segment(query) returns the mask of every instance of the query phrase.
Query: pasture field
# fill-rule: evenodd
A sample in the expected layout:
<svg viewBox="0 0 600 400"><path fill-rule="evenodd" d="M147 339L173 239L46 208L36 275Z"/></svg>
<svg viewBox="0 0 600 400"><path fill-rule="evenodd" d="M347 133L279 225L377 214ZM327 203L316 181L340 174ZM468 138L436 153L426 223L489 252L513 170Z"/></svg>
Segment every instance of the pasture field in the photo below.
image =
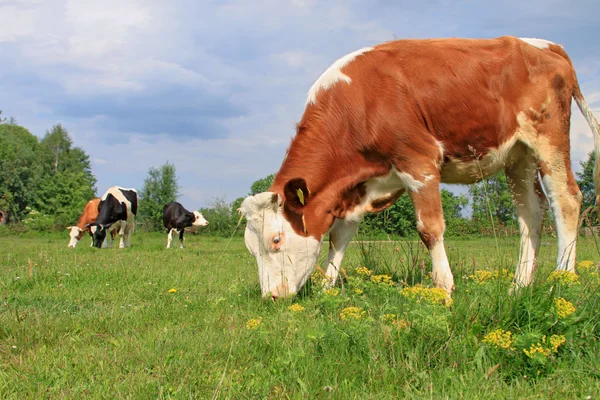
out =
<svg viewBox="0 0 600 400"><path fill-rule="evenodd" d="M321 399L464 398L472 399L525 398L529 399L598 398L600 392L600 277L595 266L600 257L592 238L579 239L579 276L551 274L555 257L555 240L545 236L535 284L509 297L510 280L518 254L518 238L445 240L457 284L452 303L447 304L431 286L429 258L417 241L352 243L344 263L345 285L323 293L318 272L313 277L311 286L293 300L265 301L261 299L255 260L248 254L241 238L225 239L187 235L187 249L164 249L167 235L135 232L130 249L90 249L87 236L75 250L67 249L68 235L0 237L0 283L2 298L0 309L0 399L49 398L203 398L317 398Z"/></svg>

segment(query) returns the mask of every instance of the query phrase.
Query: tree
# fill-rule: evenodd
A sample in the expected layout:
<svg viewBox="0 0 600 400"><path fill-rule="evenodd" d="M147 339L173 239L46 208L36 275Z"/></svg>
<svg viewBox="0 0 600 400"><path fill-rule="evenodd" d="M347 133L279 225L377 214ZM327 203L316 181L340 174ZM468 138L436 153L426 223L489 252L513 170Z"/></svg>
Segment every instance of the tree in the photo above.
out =
<svg viewBox="0 0 600 400"><path fill-rule="evenodd" d="M416 233L416 221L414 207L408 195L402 195L392 206L378 213L367 213L364 218L361 224L360 231L366 234L375 234L379 233L392 234L401 236L405 236Z"/></svg>
<svg viewBox="0 0 600 400"><path fill-rule="evenodd" d="M40 142L39 153L39 160L43 168L42 176L38 184L36 196L35 209L45 214L54 216L55 224L64 225L76 222L85 204L95 196L96 190L95 186L96 180L91 170L91 164L88 156L83 149L73 146L73 142L67 130L59 124L50 129Z"/></svg>
<svg viewBox="0 0 600 400"><path fill-rule="evenodd" d="M501 173L469 187L469 193L472 199L472 219L485 225L489 222L490 212L496 223L507 225L515 221L515 209L510 190L504 172Z"/></svg>
<svg viewBox="0 0 600 400"><path fill-rule="evenodd" d="M593 174L596 157L595 152L591 151L588 155L588 159L586 161L580 162L581 168L582 166L582 171L576 173L577 177L577 184L578 184L583 196L582 206L582 210L584 210L591 206L595 206L595 194Z"/></svg>
<svg viewBox="0 0 600 400"><path fill-rule="evenodd" d="M43 167L39 161L40 146L37 137L21 126L10 124L0 124L0 210L4 211L17 220L24 216L26 207L30 206L35 202L37 195L37 188L41 178Z"/></svg>
<svg viewBox="0 0 600 400"><path fill-rule="evenodd" d="M176 167L168 162L158 168L153 167L149 169L147 178L145 179L143 187L140 193L140 203L139 210L140 218L146 222L151 229L162 229L162 214L164 205L177 200L180 195L178 181L176 174Z"/></svg>
<svg viewBox="0 0 600 400"><path fill-rule="evenodd" d="M591 207L593 207L593 214L592 221L597 221L597 209L595 206L596 197L595 199L594 176L594 166L596 159L595 151L590 152L586 161L580 162L583 171L576 173L577 179L577 183L583 195L583 199L581 208L582 212Z"/></svg>
<svg viewBox="0 0 600 400"><path fill-rule="evenodd" d="M275 174L271 174L267 176L254 182L251 186L249 195L255 195L259 193L265 192L269 189L272 184Z"/></svg>
<svg viewBox="0 0 600 400"><path fill-rule="evenodd" d="M209 223L202 231L203 233L211 235L216 235L224 237L230 237L234 230L240 217L234 208L234 204L229 204L222 198L217 198L206 208L201 209L202 214ZM237 236L243 234L245 228L241 228L236 231Z"/></svg>

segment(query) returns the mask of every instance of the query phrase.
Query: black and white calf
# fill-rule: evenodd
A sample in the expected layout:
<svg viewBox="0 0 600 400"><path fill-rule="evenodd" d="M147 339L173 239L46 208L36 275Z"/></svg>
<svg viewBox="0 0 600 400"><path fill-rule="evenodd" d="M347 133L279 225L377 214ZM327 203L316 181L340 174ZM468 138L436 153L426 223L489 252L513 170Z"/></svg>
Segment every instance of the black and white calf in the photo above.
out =
<svg viewBox="0 0 600 400"><path fill-rule="evenodd" d="M135 227L135 217L137 213L138 205L138 196L135 189L129 189L113 186L107 190L98 205L98 216L95 223L89 225L93 238L93 246L100 248L108 232L118 231L120 239L119 248L129 247L130 243L130 236ZM111 240L109 247L113 244Z"/></svg>
<svg viewBox="0 0 600 400"><path fill-rule="evenodd" d="M208 220L207 222L201 213L197 211L191 212L187 210L178 202L171 202L173 203L166 204L163 209L163 222L168 234L167 248L170 248L173 233L179 233L180 244L180 248L184 248L184 231L192 232L196 232L200 227L208 225Z"/></svg>

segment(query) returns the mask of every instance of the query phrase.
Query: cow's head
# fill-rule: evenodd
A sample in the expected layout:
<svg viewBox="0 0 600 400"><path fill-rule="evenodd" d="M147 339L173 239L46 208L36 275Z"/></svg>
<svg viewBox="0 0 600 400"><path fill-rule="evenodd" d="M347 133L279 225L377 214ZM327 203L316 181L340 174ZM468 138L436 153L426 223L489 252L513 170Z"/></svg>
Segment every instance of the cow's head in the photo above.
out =
<svg viewBox="0 0 600 400"><path fill-rule="evenodd" d="M101 248L102 244L106 238L107 231L113 223L106 224L102 224L93 223L85 226L87 227L89 226L90 231L92 235L93 246L97 248Z"/></svg>
<svg viewBox="0 0 600 400"><path fill-rule="evenodd" d="M80 228L77 226L70 226L65 229L69 230L70 240L68 246L68 248L75 248L78 242L82 237L85 231L85 230Z"/></svg>
<svg viewBox="0 0 600 400"><path fill-rule="evenodd" d="M208 222L203 216L200 212L196 211L193 212L195 218L194 221L191 226L187 227L185 230L188 232L197 232L200 228L201 227L206 226L209 224Z"/></svg>
<svg viewBox="0 0 600 400"><path fill-rule="evenodd" d="M247 218L247 223L244 237L246 246L250 252L257 260L262 296L275 298L289 296L294 294L305 284L311 273L319 255L321 246L322 234L318 234L314 237L306 233L306 227L303 210L311 201L309 192L303 179L294 179L286 184L283 196L272 192L266 192L247 197L243 202L239 210Z"/></svg>

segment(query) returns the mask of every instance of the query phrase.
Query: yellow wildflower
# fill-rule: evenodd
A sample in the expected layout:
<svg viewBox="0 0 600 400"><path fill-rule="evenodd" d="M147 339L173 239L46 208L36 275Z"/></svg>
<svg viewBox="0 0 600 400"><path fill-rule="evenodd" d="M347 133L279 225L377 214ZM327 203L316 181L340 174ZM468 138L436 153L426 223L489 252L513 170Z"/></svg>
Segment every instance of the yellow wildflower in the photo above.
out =
<svg viewBox="0 0 600 400"><path fill-rule="evenodd" d="M168 293L176 293L177 291L177 289L173 288L172 288L168 290Z"/></svg>
<svg viewBox="0 0 600 400"><path fill-rule="evenodd" d="M345 307L340 314L340 316L342 320L351 319L359 319L363 318L366 314L366 312L360 307Z"/></svg>
<svg viewBox="0 0 600 400"><path fill-rule="evenodd" d="M359 288L355 288L354 291L354 293L359 295L362 294L363 294L363 290Z"/></svg>
<svg viewBox="0 0 600 400"><path fill-rule="evenodd" d="M548 280L555 283L560 283L567 286L577 285L580 283L578 275L576 273L564 270L559 271L555 271L550 274Z"/></svg>
<svg viewBox="0 0 600 400"><path fill-rule="evenodd" d="M577 268L580 271L589 272L594 270L595 268L594 262L590 260L585 260L578 263Z"/></svg>
<svg viewBox="0 0 600 400"><path fill-rule="evenodd" d="M330 296L338 296L339 294L339 289L335 288L331 288L324 291L325 295Z"/></svg>
<svg viewBox="0 0 600 400"><path fill-rule="evenodd" d="M561 318L565 318L569 316L575 312L576 310L575 306L570 302L563 298L557 298L555 299L554 300L554 305L555 311L558 317Z"/></svg>
<svg viewBox="0 0 600 400"><path fill-rule="evenodd" d="M252 330L256 329L260 325L262 321L262 317L260 317L256 319L251 319L246 322L246 328L250 330Z"/></svg>
<svg viewBox="0 0 600 400"><path fill-rule="evenodd" d="M484 336L483 343L491 345L498 349L502 348L505 349L511 349L515 339L512 338L512 332L508 331L504 331L503 329L497 329Z"/></svg>
<svg viewBox="0 0 600 400"><path fill-rule="evenodd" d="M304 309L304 307L296 303L288 307L288 310L295 312L302 312Z"/></svg>
<svg viewBox="0 0 600 400"><path fill-rule="evenodd" d="M392 277L388 275L382 274L384 275L374 275L370 277L370 281L374 283L383 284L383 285L392 286L393 284Z"/></svg>
<svg viewBox="0 0 600 400"><path fill-rule="evenodd" d="M502 269L498 269L493 271L483 270L478 270L473 274L468 277L475 281L479 284L482 285L488 282L488 281L502 279L511 280L515 275L503 267Z"/></svg>
<svg viewBox="0 0 600 400"><path fill-rule="evenodd" d="M384 314L383 319L384 322L389 323L393 323L396 319L396 315L394 314Z"/></svg>
<svg viewBox="0 0 600 400"><path fill-rule="evenodd" d="M477 283L482 284L483 284L489 280L490 280L492 276L492 272L491 271L483 270L479 270L475 271L475 274L470 275L469 278L470 279L477 281Z"/></svg>
<svg viewBox="0 0 600 400"><path fill-rule="evenodd" d="M409 287L405 288L401 291L401 295L415 301L419 303L423 300L425 300L431 303L444 305L448 307L452 304L452 299L448 298L448 293L444 289L440 288L427 288L422 286L418 284L413 287Z"/></svg>
<svg viewBox="0 0 600 400"><path fill-rule="evenodd" d="M540 343L536 343L531 345L532 346L528 349L523 349L524 353L530 358L535 358L538 353L544 357L550 356L549 355L551 354L551 350L542 346Z"/></svg>
<svg viewBox="0 0 600 400"><path fill-rule="evenodd" d="M566 343L566 339L564 335L552 335L550 339L551 347L552 345L552 350L553 352L557 352L559 347L563 344Z"/></svg>
<svg viewBox="0 0 600 400"><path fill-rule="evenodd" d="M359 275L367 276L371 276L373 272L367 268L363 266L356 269L356 273Z"/></svg>

